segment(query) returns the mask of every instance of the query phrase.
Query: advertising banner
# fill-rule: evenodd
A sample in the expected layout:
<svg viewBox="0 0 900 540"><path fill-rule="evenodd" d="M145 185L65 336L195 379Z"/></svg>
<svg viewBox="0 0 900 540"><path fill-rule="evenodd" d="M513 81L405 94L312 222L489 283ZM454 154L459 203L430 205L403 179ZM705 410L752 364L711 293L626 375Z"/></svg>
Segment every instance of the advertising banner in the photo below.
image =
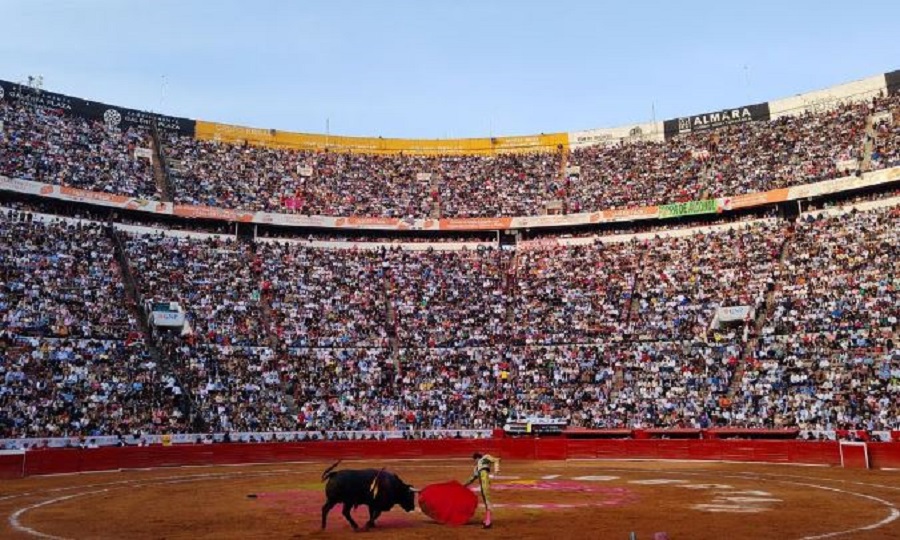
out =
<svg viewBox="0 0 900 540"><path fill-rule="evenodd" d="M715 317L721 322L742 321L746 319L750 316L752 308L748 305L741 306L731 306L718 308Z"/></svg>
<svg viewBox="0 0 900 540"><path fill-rule="evenodd" d="M461 139L408 139L373 137L356 137L288 132L271 129L254 128L201 121L196 122L196 138L203 140L215 140L224 142L247 143L271 147L316 151L350 152L376 154L404 154L427 155L452 154L489 155L499 153L555 152L568 147L568 134L562 133L521 136Z"/></svg>
<svg viewBox="0 0 900 540"><path fill-rule="evenodd" d="M641 207L605 210L592 214L591 222L599 223L600 222L609 222L628 221L650 219L654 219L660 217L659 206L649 206L647 207Z"/></svg>
<svg viewBox="0 0 900 540"><path fill-rule="evenodd" d="M58 186L0 176L0 190L33 195L38 195L59 200L88 203L102 206L150 212L161 214L172 214L172 204L159 201L129 197L127 196L86 190L64 186Z"/></svg>
<svg viewBox="0 0 900 540"><path fill-rule="evenodd" d="M602 128L572 132L568 134L569 149L574 149L598 145L613 145L641 141L663 141L663 122L649 122L634 125L610 128Z"/></svg>
<svg viewBox="0 0 900 540"><path fill-rule="evenodd" d="M788 188L781 188L760 193L753 193L724 198L725 203L722 205L727 209L737 209L764 205L781 202L788 200Z"/></svg>
<svg viewBox="0 0 900 540"><path fill-rule="evenodd" d="M10 178L0 175L0 190L81 203L190 218L299 227L387 230L497 230L571 226L668 218L721 212L825 195L900 181L900 167L864 173L860 176L853 175L831 180L756 193L656 206L603 210L589 213L531 216L484 218L403 219L395 218L355 216L345 217L245 211L202 206L175 205L171 203Z"/></svg>
<svg viewBox="0 0 900 540"><path fill-rule="evenodd" d="M185 314L180 312L168 311L152 311L152 324L156 326L165 327L175 327L179 328L184 326L185 320Z"/></svg>
<svg viewBox="0 0 900 540"><path fill-rule="evenodd" d="M334 226L341 228L369 228L380 229L403 230L411 228L410 220L402 220L399 218L377 217L353 216L348 217L338 217L334 219Z"/></svg>
<svg viewBox="0 0 900 540"><path fill-rule="evenodd" d="M664 132L666 140L681 134L714 129L730 125L756 121L768 121L770 117L769 103L760 103L740 107L685 117L668 120L664 121Z"/></svg>
<svg viewBox="0 0 900 540"><path fill-rule="evenodd" d="M794 200L820 196L878 185L895 181L900 177L900 168L892 168L871 172L858 177L853 175L840 178L787 188L787 200Z"/></svg>
<svg viewBox="0 0 900 540"><path fill-rule="evenodd" d="M505 230L510 228L512 223L512 218L449 218L437 220L438 229L443 230Z"/></svg>
<svg viewBox="0 0 900 540"><path fill-rule="evenodd" d="M886 87L884 74L823 89L775 100L769 102L771 118L775 119L787 116L797 116L808 113L816 114L829 111L849 103L867 100L882 93Z"/></svg>
<svg viewBox="0 0 900 540"><path fill-rule="evenodd" d="M174 205L173 214L180 217L229 221L234 222L252 222L254 218L254 213L235 210L203 206L179 205Z"/></svg>
<svg viewBox="0 0 900 540"><path fill-rule="evenodd" d="M899 93L900 93L900 70L895 70L884 75L885 81L885 85L889 94L893 95Z"/></svg>
<svg viewBox="0 0 900 540"><path fill-rule="evenodd" d="M705 200L693 201L664 205L659 205L658 210L659 218L662 219L702 214L717 213L719 206L717 199L707 199Z"/></svg>
<svg viewBox="0 0 900 540"><path fill-rule="evenodd" d="M0 99L26 103L35 107L44 107L61 110L69 115L102 122L110 127L128 127L137 126L150 127L155 124L161 131L177 133L186 136L194 136L195 121L185 118L173 117L110 105L38 89L6 81L0 80Z"/></svg>

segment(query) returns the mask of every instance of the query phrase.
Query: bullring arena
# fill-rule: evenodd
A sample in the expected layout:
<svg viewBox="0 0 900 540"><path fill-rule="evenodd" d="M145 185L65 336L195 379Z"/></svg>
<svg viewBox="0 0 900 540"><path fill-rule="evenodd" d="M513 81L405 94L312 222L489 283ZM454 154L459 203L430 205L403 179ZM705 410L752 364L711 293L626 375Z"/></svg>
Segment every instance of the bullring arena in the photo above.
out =
<svg viewBox="0 0 900 540"><path fill-rule="evenodd" d="M440 525L416 511L408 514L397 508L383 516L369 536L388 538L461 538L476 535L500 538L628 538L633 531L640 540L664 531L670 539L879 539L900 538L900 470L842 468L836 442L744 441L637 441L571 442L548 440L366 442L197 446L187 449L156 447L139 449L47 450L47 456L35 455L34 471L64 470L79 462L82 470L133 465L139 468L39 476L4 481L0 504L3 538L343 538L355 535L336 509L331 514L326 532L318 527L324 495L320 475L329 464L324 455L346 455L341 468L386 467L416 487L466 476L471 464L463 455L475 448L506 456L502 472L494 477L495 528L483 532L476 519L458 529ZM521 459L562 452L572 455L703 455L774 461L778 464L688 459ZM894 443L871 446L870 464L898 464L900 456ZM236 462L227 466L201 465L156 468L151 465L178 462ZM354 455L380 454L447 457L352 459ZM278 463L244 464L238 462L256 459ZM13 460L7 459L5 472L13 475ZM364 507L353 513L364 522Z"/></svg>
<svg viewBox="0 0 900 540"><path fill-rule="evenodd" d="M683 117L579 132L465 139L399 139L299 133L231 125L126 108L44 90L42 79L0 82L0 534L10 539L345 538L355 534L336 508L325 531L319 527L326 467L371 469L370 473L349 473L341 496L412 500L408 485L381 477L384 470L419 488L469 477L490 488L493 520L483 505L458 529L437 523L428 500L409 514L395 507L365 533L373 538L590 538L618 540L900 539L900 69L804 94ZM475 504L473 495L454 485L460 498Z"/></svg>

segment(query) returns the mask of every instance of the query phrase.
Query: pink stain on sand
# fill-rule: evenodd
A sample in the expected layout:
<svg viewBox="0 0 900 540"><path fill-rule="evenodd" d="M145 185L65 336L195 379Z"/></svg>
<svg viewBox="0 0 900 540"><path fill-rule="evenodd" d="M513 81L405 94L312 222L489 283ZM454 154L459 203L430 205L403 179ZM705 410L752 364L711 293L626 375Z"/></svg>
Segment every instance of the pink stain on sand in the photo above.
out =
<svg viewBox="0 0 900 540"><path fill-rule="evenodd" d="M495 497L495 508L505 508L547 510L561 510L603 507L615 507L635 503L639 497L628 488L594 484L565 480L536 480L520 482L496 483L491 486L492 491L502 492L509 491L550 493L554 492L583 493L584 497L578 502L541 502L527 503L523 502L509 503L501 502L503 497ZM324 493L319 490L300 489L256 494L255 500L265 507L292 515L307 518L318 523L322 506L325 501ZM414 526L417 520L410 514L406 513L397 505L392 511L382 514L377 521L378 528L402 528ZM341 529L350 529L349 525L341 514L342 506L338 505L329 513L328 528ZM354 518L362 527L368 518L368 509L363 506L351 511Z"/></svg>
<svg viewBox="0 0 900 540"><path fill-rule="evenodd" d="M321 515L321 508L325 501L324 492L316 490L290 490L286 491L260 493L256 494L256 500L265 507L297 516L314 518L315 522L319 522ZM378 528L400 528L413 526L414 522L398 505L392 511L382 514L376 522ZM350 529L350 525L344 518L342 514L342 505L336 505L328 515L328 528L343 529ZM351 512L355 521L362 527L368 519L368 508L362 505Z"/></svg>
<svg viewBox="0 0 900 540"><path fill-rule="evenodd" d="M539 480L522 482L498 483L491 486L491 491L507 491L572 492L591 494L590 496L586 496L582 502L564 503L549 502L545 503L497 503L493 505L498 508L511 508L557 510L593 507L615 507L633 503L638 500L637 494L625 487L615 487L564 480Z"/></svg>

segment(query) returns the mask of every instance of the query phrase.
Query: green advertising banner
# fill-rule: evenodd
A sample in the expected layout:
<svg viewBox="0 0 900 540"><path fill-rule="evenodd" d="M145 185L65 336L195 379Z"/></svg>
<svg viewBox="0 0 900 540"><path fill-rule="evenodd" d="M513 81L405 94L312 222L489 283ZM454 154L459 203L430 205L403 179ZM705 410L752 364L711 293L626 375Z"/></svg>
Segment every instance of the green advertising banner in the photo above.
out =
<svg viewBox="0 0 900 540"><path fill-rule="evenodd" d="M659 219L679 217L690 215L713 213L717 213L717 203L716 199L706 199L708 200L691 201L683 203L678 203L659 206Z"/></svg>

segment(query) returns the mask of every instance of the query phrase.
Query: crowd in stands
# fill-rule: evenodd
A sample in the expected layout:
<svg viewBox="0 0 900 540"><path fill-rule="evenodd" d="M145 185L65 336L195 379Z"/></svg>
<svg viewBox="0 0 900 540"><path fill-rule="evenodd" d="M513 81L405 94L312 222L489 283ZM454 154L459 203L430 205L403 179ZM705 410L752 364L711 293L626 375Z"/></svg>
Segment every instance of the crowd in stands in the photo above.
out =
<svg viewBox="0 0 900 540"><path fill-rule="evenodd" d="M778 285L775 289L775 310L771 320L771 334L803 334L821 332L847 332L896 326L900 315L900 231L897 226L900 221L900 212L895 206L866 212L854 212L850 219L845 216L800 219L783 266L775 277Z"/></svg>
<svg viewBox="0 0 900 540"><path fill-rule="evenodd" d="M750 306L754 309L763 306L783 239L779 224L764 221L721 230L676 237L661 237L612 243L597 241L590 245L541 247L523 252L518 259L515 317L518 339L527 343L545 343L606 341L610 335L624 336L628 339L679 340L699 338L708 334L716 308L723 306Z"/></svg>
<svg viewBox="0 0 900 540"><path fill-rule="evenodd" d="M46 223L27 218L28 214L13 212L0 212L0 328L22 335L89 338L124 338L135 328L135 317L125 303L124 285L115 259L112 243L99 225L56 220Z"/></svg>
<svg viewBox="0 0 900 540"><path fill-rule="evenodd" d="M638 292L629 322L634 334L660 339L692 339L706 334L716 309L723 306L749 306L755 310L765 306L765 296L781 251L784 234L783 225L769 222L761 222L746 227L650 241L643 259L637 286Z"/></svg>
<svg viewBox="0 0 900 540"><path fill-rule="evenodd" d="M756 192L829 179L846 174L843 163L852 162L855 171L862 156L869 106L864 102L841 105L831 110L783 117L767 122L749 122L712 130L679 135L665 142L642 141L613 145L599 145L574 150L566 164L581 167L579 176L565 176L559 152L508 154L489 156L438 156L373 155L279 149L170 136L166 149L174 165L179 202L244 209L306 214L379 216L405 218L452 217L489 217L542 214L549 204L559 203L567 213L650 205ZM421 172L432 176L428 180L418 179Z"/></svg>
<svg viewBox="0 0 900 540"><path fill-rule="evenodd" d="M167 373L151 358L142 342L97 339L17 337L7 334L0 337L0 438L37 437L58 437L79 434L93 436L147 432L180 432L187 429L188 423L180 407L181 388L173 377Z"/></svg>
<svg viewBox="0 0 900 540"><path fill-rule="evenodd" d="M881 118L872 124L872 133L868 138L872 146L871 161L871 169L879 169L900 166L900 93L875 101L874 113Z"/></svg>
<svg viewBox="0 0 900 540"><path fill-rule="evenodd" d="M351 215L397 217L430 216L433 199L431 182L417 180L417 173L429 172L432 165L427 158L382 156L362 154L298 151L249 145L204 141L173 135L166 141L165 148L174 179L177 198L180 203L258 211L345 216Z"/></svg>
<svg viewBox="0 0 900 540"><path fill-rule="evenodd" d="M488 346L504 340L508 331L507 321L509 305L506 274L510 264L511 255L506 251L490 248L454 251L415 251L393 250L387 253L383 263L389 274L391 304L395 315L397 335L403 346L442 347Z"/></svg>
<svg viewBox="0 0 900 540"><path fill-rule="evenodd" d="M157 192L150 159L135 156L135 149L152 149L152 137L146 129L110 127L101 122L67 115L60 109L30 106L18 101L0 100L0 175L21 179L90 190L153 199Z"/></svg>
<svg viewBox="0 0 900 540"><path fill-rule="evenodd" d="M519 253L515 268L516 275L513 335L516 343L545 344L607 340L609 336L623 333L623 321L628 317L642 247L635 243L598 243L589 246L563 247L529 250Z"/></svg>
<svg viewBox="0 0 900 540"><path fill-rule="evenodd" d="M869 110L865 103L854 103L824 112L782 117L768 122L750 122L732 125L715 130L694 132L680 135L667 142L642 142L609 146L593 146L573 151L570 163L581 167L581 174L569 181L573 213L607 207L626 207L652 205L757 192L833 178L847 174L837 168L840 161L860 159Z"/></svg>
<svg viewBox="0 0 900 540"><path fill-rule="evenodd" d="M895 337L872 330L842 334L819 334L770 336L763 341L750 360L734 399L734 412L741 424L753 427L799 427L803 429L827 430L841 428L855 428L873 431L895 429L900 419L900 405L897 401L897 391L900 387L900 353Z"/></svg>
<svg viewBox="0 0 900 540"><path fill-rule="evenodd" d="M288 150L171 137L167 147L180 172L177 192L182 202L244 209L311 214L404 217L488 217L543 214L547 204L558 203L569 212L659 204L755 192L828 179L846 174L843 164L851 162L855 171L862 156L869 107L865 102L840 105L830 110L783 117L767 122L749 122L712 130L679 135L666 142L641 141L609 146L600 145L574 150L567 164L581 167L579 176L564 175L559 152L469 156L420 157L416 156L384 156ZM417 173L431 173L432 180L418 180ZM894 140L886 145L895 151Z"/></svg>
<svg viewBox="0 0 900 540"><path fill-rule="evenodd" d="M189 332L155 334L153 338L169 363L161 368L150 356L123 294L123 277L112 256L113 243L98 227L15 218L3 220L2 348L0 352L0 424L6 435L186 430L199 425L178 407L183 387L203 425L215 431L292 431L484 429L501 424L506 415L543 415L587 427L715 427L720 426L883 429L900 425L900 350L897 346L900 209L890 208L806 216L793 223L772 221L680 237L507 251L492 249L449 251L326 249L270 241L255 243L223 237L202 239L155 235L124 235L125 252L143 299L178 302L186 308ZM760 316L725 329L709 325L716 307L750 305ZM57 314L39 325L34 318Z"/></svg>
<svg viewBox="0 0 900 540"><path fill-rule="evenodd" d="M401 218L434 217L484 217L540 214L547 200L554 198L560 188L560 153L533 153L490 156L434 156L382 155L305 151L196 140L174 135L169 138L166 149L175 178L177 198L182 203L257 211L339 216L372 216Z"/></svg>
<svg viewBox="0 0 900 540"><path fill-rule="evenodd" d="M39 219L20 211L0 211L0 437L186 432L201 427L215 431L349 431L490 429L512 416L543 415L586 427L713 427L718 426L887 429L900 427L900 209L893 207L804 217L794 222L772 219L719 230L566 246L538 244L514 250L483 247L462 250L332 249L282 241L114 232L97 224ZM900 102L896 96L807 114L676 136L668 141L576 149L566 163L581 167L580 175L565 178L561 153L488 156L385 156L289 150L170 137L164 142L178 202L252 210L389 217L486 217L543 213L544 205L560 200L569 212L733 195L834 178L847 160L876 169L900 165ZM63 115L58 111L1 101L0 175L149 198L156 195L151 165L133 152L152 145L148 132L133 128L121 130ZM184 332L142 332L136 300L177 301L187 310ZM747 306L756 316L723 329L711 324L718 307Z"/></svg>
<svg viewBox="0 0 900 540"><path fill-rule="evenodd" d="M813 425L860 425L870 429L884 429L896 424L900 406L896 399L900 357L896 335L900 313L900 209L890 207L864 212L854 212L840 216L809 217L799 221L782 269L776 273L772 313L764 330L764 338L742 383L742 406L747 421L781 425L791 422Z"/></svg>
<svg viewBox="0 0 900 540"><path fill-rule="evenodd" d="M440 158L435 171L440 185L440 211L442 217L488 217L534 215L543 214L546 203L564 199L565 195L560 153L540 153L504 154L489 157L465 156Z"/></svg>
<svg viewBox="0 0 900 540"><path fill-rule="evenodd" d="M476 348L415 348L401 349L396 363L390 349L315 349L291 351L292 363L311 367L307 370L298 370L291 376L296 378L294 395L298 406L297 421L302 429L337 430L348 428L358 430L428 430L489 429L503 422L502 412L497 406L497 397L503 394L501 385L509 385L508 377L502 375L502 363L498 361L495 350Z"/></svg>
<svg viewBox="0 0 900 540"><path fill-rule="evenodd" d="M881 118L874 127L866 124L871 115L886 111L898 117L897 95L866 102L843 103L829 109L677 135L666 141L640 141L575 149L566 160L560 151L489 155L443 156L386 155L272 148L242 143L203 141L176 134L165 136L162 145L176 202L193 205L311 215L411 218L520 216L543 214L550 205L569 213L668 203L763 191L853 174L864 164L866 145L871 145L871 169L900 165L897 121ZM117 128L63 114L58 110L6 100L0 103L4 123L0 143L0 175L140 197L157 196L151 161L135 157L136 148L152 148L151 134L140 128ZM580 175L565 175L565 166L579 166Z"/></svg>
<svg viewBox="0 0 900 540"><path fill-rule="evenodd" d="M268 242L260 245L255 257L260 266L264 299L270 303L272 312L270 333L291 347L382 347L388 344L387 332L386 267L383 257L383 250L338 250L309 248L296 244Z"/></svg>
<svg viewBox="0 0 900 540"><path fill-rule="evenodd" d="M265 345L267 330L262 323L261 292L262 287L261 262L253 252L254 244L241 243L226 237L199 239L159 235L132 235L126 237L127 254L137 276L142 300L156 302L178 302L185 307L186 323L191 332L186 336L162 335L163 350L174 362L177 377L192 396L207 422L226 414L236 423L263 425L259 417L270 412L257 410L258 400L265 400L264 365L268 356L256 347Z"/></svg>
<svg viewBox="0 0 900 540"><path fill-rule="evenodd" d="M728 394L732 377L742 357L742 347L733 341L720 344L696 344L675 341L661 342L638 343L622 353L623 384L610 408L610 415L603 410L595 411L594 424L616 422L608 427L630 426L647 427L709 428L730 425Z"/></svg>
<svg viewBox="0 0 900 540"><path fill-rule="evenodd" d="M185 426L178 403L181 390L174 378L164 372L149 354L137 324L136 313L126 298L122 275L115 260L113 243L99 226L58 220L44 222L19 212L0 212L0 438L9 437L66 435L70 433L107 434L143 429L180 430Z"/></svg>

